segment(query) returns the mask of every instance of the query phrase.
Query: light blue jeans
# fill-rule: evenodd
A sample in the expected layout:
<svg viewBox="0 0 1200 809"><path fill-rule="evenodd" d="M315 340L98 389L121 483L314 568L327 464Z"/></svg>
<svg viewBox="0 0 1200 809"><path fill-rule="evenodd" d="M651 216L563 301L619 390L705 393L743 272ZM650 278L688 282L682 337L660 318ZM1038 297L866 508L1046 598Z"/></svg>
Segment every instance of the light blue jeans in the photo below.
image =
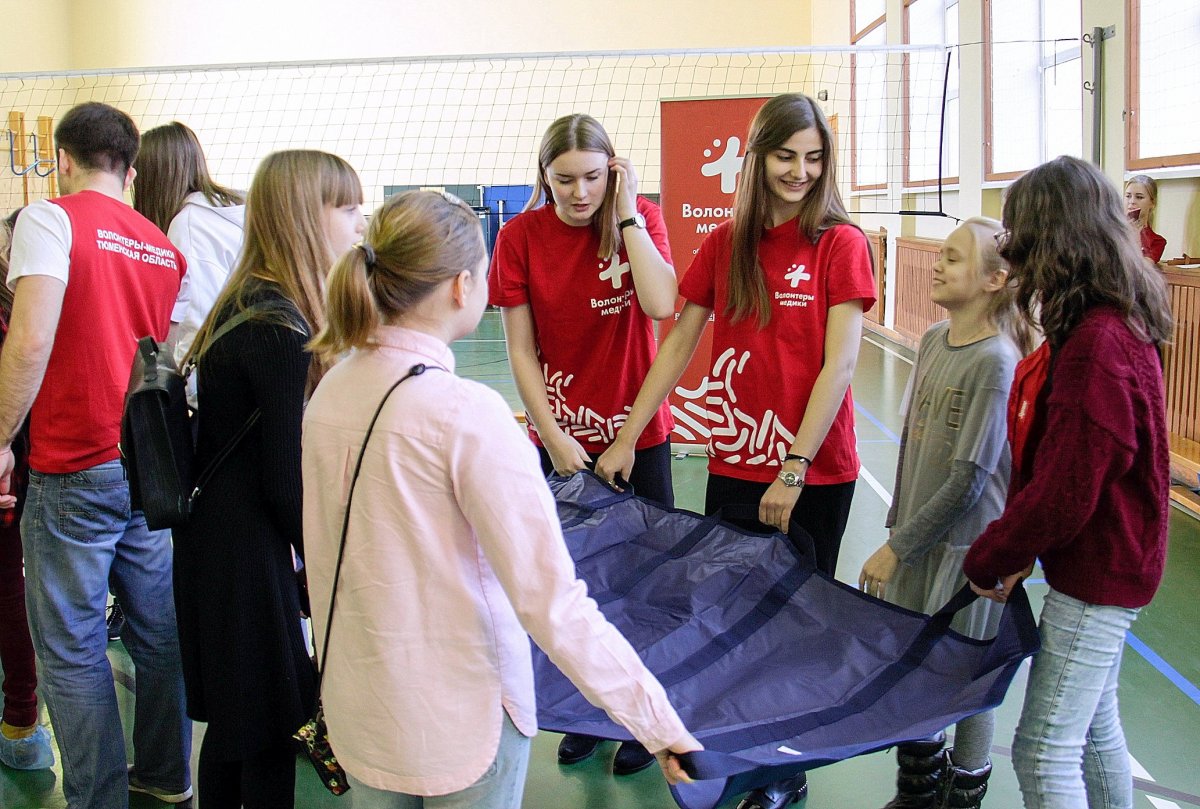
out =
<svg viewBox="0 0 1200 809"><path fill-rule="evenodd" d="M1013 745L1013 761L1026 809L1131 809L1133 800L1132 773L1118 710L1117 690L1120 665L1127 632L1139 610L1089 604L1051 589L1045 600L1040 622L1041 649L1032 662L1024 704Z"/></svg>
<svg viewBox="0 0 1200 809"><path fill-rule="evenodd" d="M123 726L119 715L112 670L106 655L105 607L110 583L127 617L122 637L136 670L136 694L133 737L136 776L142 784L181 793L191 784L188 769L192 731L184 711L184 694L172 586L172 551L169 531L150 531L141 512L131 512L129 487L119 459L78 472L59 475L31 471L27 502L21 523L27 580L27 603L33 641L42 666L41 684L63 762L63 789L70 809L125 809L128 805L128 781Z"/></svg>
<svg viewBox="0 0 1200 809"><path fill-rule="evenodd" d="M516 729L506 711L502 710L503 720L497 756L491 766L475 783L463 790L440 796L425 797L375 789L363 784L348 774L352 809L517 809L521 806L529 756L531 740Z"/></svg>

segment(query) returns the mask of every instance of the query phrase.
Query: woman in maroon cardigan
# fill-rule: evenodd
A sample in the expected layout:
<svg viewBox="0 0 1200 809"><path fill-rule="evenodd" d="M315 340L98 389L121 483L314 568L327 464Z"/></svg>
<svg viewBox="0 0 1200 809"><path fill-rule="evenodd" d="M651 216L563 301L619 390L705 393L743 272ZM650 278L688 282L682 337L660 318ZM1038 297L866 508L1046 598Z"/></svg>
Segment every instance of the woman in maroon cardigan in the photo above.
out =
<svg viewBox="0 0 1200 809"><path fill-rule="evenodd" d="M1126 630L1159 586L1165 560L1169 482L1167 433L1159 347L1170 338L1171 320L1164 281L1143 258L1135 231L1125 217L1119 192L1099 170L1084 161L1064 156L1030 171L1012 185L1004 205L1000 253L1010 264L1020 306L1041 324L1047 343L1018 366L1009 410L1014 469L1005 512L975 541L963 565L976 593L1002 602L1039 559L1050 587L1040 619L1042 648L1033 661L1012 757L1026 807L1132 807L1132 777L1117 705L1117 683Z"/></svg>

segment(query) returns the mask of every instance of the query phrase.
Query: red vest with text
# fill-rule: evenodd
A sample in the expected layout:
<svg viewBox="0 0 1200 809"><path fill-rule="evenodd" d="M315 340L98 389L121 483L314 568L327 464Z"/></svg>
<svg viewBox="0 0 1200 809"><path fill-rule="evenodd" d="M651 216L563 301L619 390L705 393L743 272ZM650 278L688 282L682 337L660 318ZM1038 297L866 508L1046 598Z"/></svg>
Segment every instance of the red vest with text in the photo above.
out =
<svg viewBox="0 0 1200 809"><path fill-rule="evenodd" d="M119 457L118 442L124 400L137 341L148 334L163 341L167 334L170 316L186 266L183 258L159 229L127 204L92 190L52 200L68 214L72 231L69 276L56 336L42 384L30 414L31 445L30 466L40 472L59 474L79 471Z"/></svg>

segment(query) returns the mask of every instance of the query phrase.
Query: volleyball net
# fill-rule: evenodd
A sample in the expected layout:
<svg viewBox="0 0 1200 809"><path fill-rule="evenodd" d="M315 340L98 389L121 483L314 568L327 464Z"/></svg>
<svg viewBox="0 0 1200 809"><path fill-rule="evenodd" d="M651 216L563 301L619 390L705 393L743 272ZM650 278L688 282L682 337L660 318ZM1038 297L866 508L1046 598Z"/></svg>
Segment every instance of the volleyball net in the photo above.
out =
<svg viewBox="0 0 1200 809"><path fill-rule="evenodd" d="M177 119L195 130L204 146L211 173L223 185L248 188L257 163L272 150L313 147L341 155L359 171L370 209L392 192L405 187L478 188L532 184L539 141L548 124L564 113L590 113L606 127L619 153L632 159L643 193L661 192L660 100L767 95L797 91L816 97L838 133L839 184L860 212L895 213L903 208L938 213L938 194L913 194L913 187L935 188L957 173L957 110L946 111L957 102L957 48L938 45L852 48L801 48L773 51L689 51L432 58L221 66L69 73L0 75L0 115L7 113L9 161L0 171L0 208L6 211L54 193L52 127L63 112L83 101L98 100L127 111L143 130Z"/></svg>

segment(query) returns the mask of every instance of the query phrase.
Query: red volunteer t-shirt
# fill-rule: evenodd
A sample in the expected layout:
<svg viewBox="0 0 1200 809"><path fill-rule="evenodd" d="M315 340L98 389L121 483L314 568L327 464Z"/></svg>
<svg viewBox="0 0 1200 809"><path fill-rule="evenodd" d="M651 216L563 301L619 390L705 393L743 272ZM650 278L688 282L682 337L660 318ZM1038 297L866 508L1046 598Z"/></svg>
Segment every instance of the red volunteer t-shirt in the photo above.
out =
<svg viewBox="0 0 1200 809"><path fill-rule="evenodd" d="M598 259L599 237L591 227L573 227L560 220L551 204L519 215L505 225L498 234L489 275L489 303L502 307L530 304L537 354L541 361L548 399L557 423L589 453L603 453L623 424L658 350L651 319L640 310L624 245L615 258ZM671 262L666 228L658 205L639 197L636 208L646 219L649 234L664 259ZM636 443L639 449L666 442L674 424L665 401ZM538 445L542 445L531 423L530 436Z"/></svg>
<svg viewBox="0 0 1200 809"><path fill-rule="evenodd" d="M41 472L59 474L79 471L119 457L118 442L125 395L138 339L148 335L165 340L170 316L187 265L162 232L129 205L96 192L86 191L50 201L67 212L72 228L69 273L59 324L44 378L30 414L31 449L29 466Z"/></svg>
<svg viewBox="0 0 1200 809"><path fill-rule="evenodd" d="M681 283L680 294L690 302L715 311L711 365L705 405L712 431L708 446L710 473L756 482L774 481L804 415L813 385L823 365L827 316L830 307L860 298L866 311L875 301L874 282L866 237L852 225L838 225L824 232L815 245L800 235L795 219L765 231L757 254L764 271L772 316L766 328L760 329L754 316L733 324L725 313L729 292L732 222L726 221L707 237ZM807 483L816 485L848 482L857 478L859 466L856 450L852 398L848 389L833 423L805 478Z"/></svg>

